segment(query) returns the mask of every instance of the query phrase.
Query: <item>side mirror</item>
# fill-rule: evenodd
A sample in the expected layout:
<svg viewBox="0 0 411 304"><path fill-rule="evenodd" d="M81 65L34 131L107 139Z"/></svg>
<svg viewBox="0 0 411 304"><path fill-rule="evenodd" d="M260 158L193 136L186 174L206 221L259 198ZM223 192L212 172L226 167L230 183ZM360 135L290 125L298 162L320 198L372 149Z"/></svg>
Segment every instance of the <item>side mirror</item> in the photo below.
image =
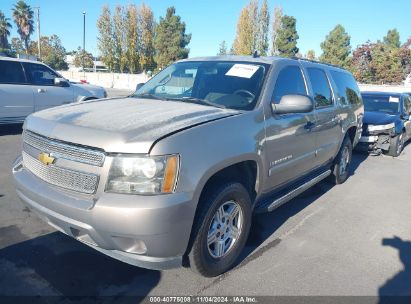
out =
<svg viewBox="0 0 411 304"><path fill-rule="evenodd" d="M144 83L138 83L136 86L136 90L139 90L143 85L144 87Z"/></svg>
<svg viewBox="0 0 411 304"><path fill-rule="evenodd" d="M277 104L273 102L271 104L272 110L274 114L282 114L303 113L307 113L313 111L314 105L312 98L308 96L304 95L284 95L281 99L279 103Z"/></svg>
<svg viewBox="0 0 411 304"><path fill-rule="evenodd" d="M68 81L64 78L55 78L54 80L54 84L55 86L64 87L69 87L70 85Z"/></svg>

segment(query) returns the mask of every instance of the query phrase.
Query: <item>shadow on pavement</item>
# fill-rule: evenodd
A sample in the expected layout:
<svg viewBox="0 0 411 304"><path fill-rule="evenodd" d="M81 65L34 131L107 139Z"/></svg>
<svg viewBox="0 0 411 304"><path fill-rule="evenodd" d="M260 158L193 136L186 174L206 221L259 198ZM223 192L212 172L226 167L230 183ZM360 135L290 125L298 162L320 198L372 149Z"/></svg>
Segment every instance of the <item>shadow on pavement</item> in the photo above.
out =
<svg viewBox="0 0 411 304"><path fill-rule="evenodd" d="M392 238L385 238L381 241L383 246L389 246L397 250L398 250L400 260L403 265L403 270L398 273L391 278L386 281L384 285L379 288L380 303L407 303L405 301L407 299L409 304L411 293L411 241L406 241L396 236ZM408 299L399 297L396 300L389 296L408 296ZM402 299L405 302L400 302Z"/></svg>
<svg viewBox="0 0 411 304"><path fill-rule="evenodd" d="M313 203L324 194L333 188L335 186L327 181L323 181L304 192L289 202L270 213L258 214L254 215L250 235L247 242L246 247L239 259L238 264L243 265L256 258L262 254L266 250L279 244L281 240L277 238L257 251L254 251L260 246L277 230L290 218L297 214ZM350 176L354 175L361 163L367 159L368 155L367 153L354 153L350 167Z"/></svg>
<svg viewBox="0 0 411 304"><path fill-rule="evenodd" d="M9 135L18 135L22 133L22 124L11 124L9 125L0 125L0 136Z"/></svg>
<svg viewBox="0 0 411 304"><path fill-rule="evenodd" d="M156 286L160 280L161 276L159 271L148 270L129 265L106 256L71 238L59 232L49 234L15 244L0 250L0 295L49 295L72 296L133 296L137 297L146 296L152 288Z"/></svg>

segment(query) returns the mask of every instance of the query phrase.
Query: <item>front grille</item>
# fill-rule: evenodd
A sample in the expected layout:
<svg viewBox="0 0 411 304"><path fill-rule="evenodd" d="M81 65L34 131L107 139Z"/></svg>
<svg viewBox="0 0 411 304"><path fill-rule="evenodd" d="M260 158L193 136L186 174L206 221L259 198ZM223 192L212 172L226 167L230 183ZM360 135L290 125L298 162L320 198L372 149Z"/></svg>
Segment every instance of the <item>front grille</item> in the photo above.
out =
<svg viewBox="0 0 411 304"><path fill-rule="evenodd" d="M25 130L23 134L23 138L24 144L27 144L33 147L42 152L52 153L51 154L56 157L83 163L101 167L104 163L105 156L104 152L96 150L84 148L70 144L50 139L39 135L29 131Z"/></svg>
<svg viewBox="0 0 411 304"><path fill-rule="evenodd" d="M23 163L24 167L30 171L35 175L46 182L53 185L66 189L88 194L92 194L95 193L98 185L99 178L97 175L93 174L75 171L69 169L58 167L52 164L50 165L45 165L33 157L23 151L22 155L23 157Z"/></svg>

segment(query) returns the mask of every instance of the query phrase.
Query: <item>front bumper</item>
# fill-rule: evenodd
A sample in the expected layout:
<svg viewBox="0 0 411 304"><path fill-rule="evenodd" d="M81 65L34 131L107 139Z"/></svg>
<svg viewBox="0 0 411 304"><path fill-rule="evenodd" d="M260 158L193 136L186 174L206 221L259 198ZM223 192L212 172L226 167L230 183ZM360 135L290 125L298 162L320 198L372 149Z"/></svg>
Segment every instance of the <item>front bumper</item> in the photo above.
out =
<svg viewBox="0 0 411 304"><path fill-rule="evenodd" d="M356 148L357 150L366 151L373 151L375 152L388 151L390 146L391 136L386 134L378 135L363 134L359 141L359 142Z"/></svg>
<svg viewBox="0 0 411 304"><path fill-rule="evenodd" d="M181 266L183 256L186 250L190 235L192 223L195 212L190 195L186 193L177 193L168 195L146 196L128 195L105 193L99 198L92 201L73 192L67 191L48 184L37 177L23 167L20 160L17 160L13 167L13 174L17 193L21 200L40 216L43 220L55 228L68 235L111 257L133 265L151 269L166 269Z"/></svg>

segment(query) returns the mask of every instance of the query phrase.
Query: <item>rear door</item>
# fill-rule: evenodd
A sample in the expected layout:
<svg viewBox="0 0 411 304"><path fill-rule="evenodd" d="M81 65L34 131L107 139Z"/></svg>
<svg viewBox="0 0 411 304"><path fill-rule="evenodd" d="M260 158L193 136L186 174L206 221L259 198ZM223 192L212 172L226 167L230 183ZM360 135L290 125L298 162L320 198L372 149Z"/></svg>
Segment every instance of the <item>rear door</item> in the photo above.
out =
<svg viewBox="0 0 411 304"><path fill-rule="evenodd" d="M271 99L265 106L270 107L266 112L271 114L266 119L266 131L265 154L268 171L267 183L265 187L266 191L269 191L288 182L292 181L310 171L314 167L315 147L315 133L312 132L312 127L316 124L316 120L314 112L309 113L293 114L273 115L271 109L271 102L278 103L284 95L307 95L307 88L302 70L298 62L291 62L287 61L278 67L278 75L275 81L274 91Z"/></svg>
<svg viewBox="0 0 411 304"><path fill-rule="evenodd" d="M315 162L316 166L321 166L333 160L338 150L342 131L342 127L340 124L340 120L329 78L325 70L317 66L307 66L306 70L311 86L312 94L315 104L315 112L317 123L313 130L316 134L316 155Z"/></svg>
<svg viewBox="0 0 411 304"><path fill-rule="evenodd" d="M28 79L31 83L34 96L34 103L35 111L37 111L73 102L73 89L71 86L67 87L54 86L54 79L61 77L55 72L46 66L42 64L32 63L23 63L24 67L28 76Z"/></svg>
<svg viewBox="0 0 411 304"><path fill-rule="evenodd" d="M0 123L16 123L23 122L26 117L34 111L34 106L33 93L31 87L27 82L21 63L17 61L0 60Z"/></svg>

